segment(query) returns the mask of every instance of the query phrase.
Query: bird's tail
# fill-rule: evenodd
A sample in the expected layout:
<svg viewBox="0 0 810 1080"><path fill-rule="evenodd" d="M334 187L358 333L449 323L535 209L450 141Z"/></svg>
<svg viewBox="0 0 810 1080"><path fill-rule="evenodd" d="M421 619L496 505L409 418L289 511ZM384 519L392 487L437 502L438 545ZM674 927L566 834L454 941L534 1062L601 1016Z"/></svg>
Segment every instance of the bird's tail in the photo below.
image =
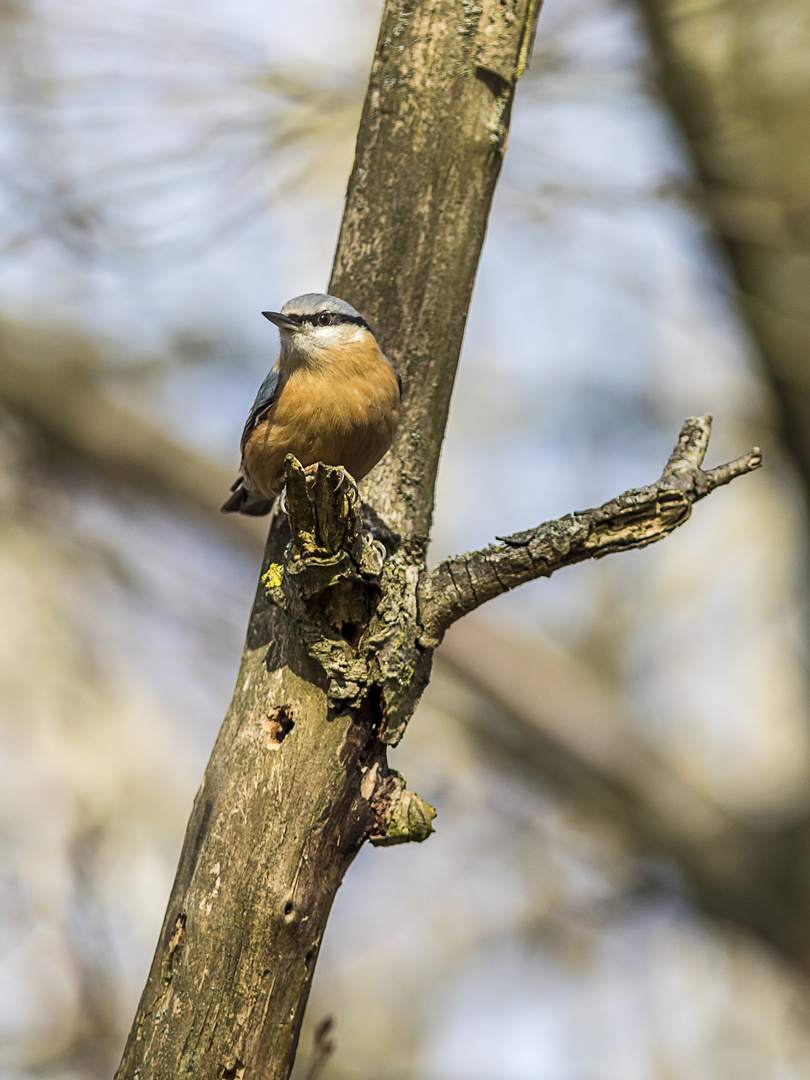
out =
<svg viewBox="0 0 810 1080"><path fill-rule="evenodd" d="M251 493L243 486L243 479L240 475L231 487L232 493L221 508L221 513L239 513L249 516L263 516L268 514L275 503L275 499L269 499L258 493Z"/></svg>

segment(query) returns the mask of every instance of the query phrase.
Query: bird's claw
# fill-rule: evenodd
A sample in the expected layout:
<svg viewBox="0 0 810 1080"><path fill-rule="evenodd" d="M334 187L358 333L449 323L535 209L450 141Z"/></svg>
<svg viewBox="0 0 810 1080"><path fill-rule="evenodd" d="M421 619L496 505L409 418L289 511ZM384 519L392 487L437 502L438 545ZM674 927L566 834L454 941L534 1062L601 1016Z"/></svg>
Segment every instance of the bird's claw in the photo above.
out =
<svg viewBox="0 0 810 1080"><path fill-rule="evenodd" d="M357 483L349 472L342 466L329 467L333 472L333 493L344 495L351 510L355 510L360 502L360 498ZM320 469L322 463L316 462L303 467L304 477L308 496L311 502L315 497L315 491ZM289 517L286 485L278 496L278 505L280 512Z"/></svg>
<svg viewBox="0 0 810 1080"><path fill-rule="evenodd" d="M343 465L333 466L338 475L335 485L335 491L343 491L351 500L354 506L360 500L356 481ZM317 462L304 467L304 472L308 490L311 491L316 481L320 464Z"/></svg>
<svg viewBox="0 0 810 1080"><path fill-rule="evenodd" d="M380 540L376 539L371 532L367 531L362 534L363 545L375 558L378 565L377 569L378 573L382 568L387 557L387 550Z"/></svg>
<svg viewBox="0 0 810 1080"><path fill-rule="evenodd" d="M348 498L352 506L357 506L360 500L358 486L353 476L342 466L339 467L340 474L340 478L338 482L338 487Z"/></svg>
<svg viewBox="0 0 810 1080"><path fill-rule="evenodd" d="M308 488L312 486L316 480L319 463L316 462L307 466L303 469Z"/></svg>

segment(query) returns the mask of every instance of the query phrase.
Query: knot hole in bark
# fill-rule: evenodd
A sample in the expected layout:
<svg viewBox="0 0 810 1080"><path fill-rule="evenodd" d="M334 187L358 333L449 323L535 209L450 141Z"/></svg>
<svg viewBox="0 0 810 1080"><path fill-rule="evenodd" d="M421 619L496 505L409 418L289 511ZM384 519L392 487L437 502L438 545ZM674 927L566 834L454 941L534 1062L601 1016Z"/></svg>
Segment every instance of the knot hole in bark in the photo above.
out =
<svg viewBox="0 0 810 1080"><path fill-rule="evenodd" d="M263 725L267 733L266 745L270 749L275 749L279 747L288 734L293 730L294 722L290 706L284 705L271 711L263 721Z"/></svg>
<svg viewBox="0 0 810 1080"><path fill-rule="evenodd" d="M185 942L187 914L182 911L176 918L168 945L163 965L163 977L166 982L170 981L180 959Z"/></svg>

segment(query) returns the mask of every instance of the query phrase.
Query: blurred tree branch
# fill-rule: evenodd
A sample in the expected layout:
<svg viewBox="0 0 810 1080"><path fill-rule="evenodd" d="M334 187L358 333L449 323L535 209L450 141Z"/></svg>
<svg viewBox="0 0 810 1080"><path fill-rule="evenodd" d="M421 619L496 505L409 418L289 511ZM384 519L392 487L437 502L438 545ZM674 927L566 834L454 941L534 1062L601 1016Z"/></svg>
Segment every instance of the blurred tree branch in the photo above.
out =
<svg viewBox="0 0 810 1080"><path fill-rule="evenodd" d="M467 640L467 652L457 657L458 665L494 698L508 703L513 723L512 737L533 750L534 758L555 784L561 775L571 781L571 793L579 799L584 791L604 790L610 811L646 843L677 858L698 885L699 900L709 909L745 922L794 954L799 908L793 909L769 891L778 878L794 883L785 863L799 863L807 845L795 844L801 833L771 833L739 823L691 788L645 749L642 743L610 724L616 716L616 703L595 693L594 709L604 710L605 725L582 729L566 708L555 713L547 707L550 672L541 681L526 680L531 688L520 705L516 685L505 678L506 656L489 638L490 648L481 656ZM4 373L0 364L0 394L46 433L52 444L83 456L114 476L149 487L206 511L215 509L226 478L223 471L196 458L201 468L195 472L192 453L171 443L161 432L115 406L105 407L104 396L90 380L66 379L13 369ZM773 208L764 204L744 206L728 197L725 210L736 222L763 209L771 215ZM499 574L520 547L528 548L537 538L511 538L500 551ZM589 691L571 684L569 707L575 716ZM247 541L263 531L260 523L238 520ZM469 595L452 610L455 618L483 601ZM474 624L468 621L452 630L439 655L452 648L453 637ZM118 453L114 445L120 427L131 444ZM502 660L500 680L485 660ZM452 560L450 569L471 568L469 560ZM766 321L775 324L774 312L766 312ZM206 495L206 467L212 473ZM433 594L442 595L437 581ZM105 419L115 430L105 431ZM549 764L548 747L555 747ZM133 419L137 430L127 427Z"/></svg>
<svg viewBox="0 0 810 1080"><path fill-rule="evenodd" d="M258 1067L279 1076L288 1071L332 895L362 841L386 835L402 782L386 767L385 744L399 738L429 674L431 648L449 620L436 606L426 635L419 623L415 597L432 513L433 486L464 322L489 206L504 149L514 85L533 34L535 5L523 4L520 20L506 20L496 4L487 7L470 45L470 26L448 7L446 25L435 19L435 4L404 8L391 1L386 8L331 287L370 315L386 348L405 370L406 400L398 444L371 485L371 501L390 553L382 573L369 567L355 524L336 547L322 535L313 552L301 544L300 519L288 552L286 524L280 521L269 542L265 564L274 584L258 590L238 687L195 805L156 956L119 1076L208 1071L235 1076ZM648 544L687 518L696 497L759 463L752 459L715 476L699 469L709 431L688 429L665 474L667 487L597 511L589 525L606 527L605 544L584 545L581 558ZM35 409L55 441L66 441L114 470L137 461L130 477L153 480L159 475L143 430L137 431L129 455L111 456L109 418L91 391L81 402L25 392L9 378L7 393L23 413ZM513 537L492 557L479 552L476 567L495 566L494 580L517 549L529 550L540 532L534 537ZM207 497L194 473L191 482L174 473L168 486L202 505ZM327 525L344 513L325 473L318 494L329 506ZM442 580L426 576L425 611L442 603ZM455 617L476 605L463 601L451 613ZM80 419L76 426L63 422L62 412ZM512 585L536 575L516 574ZM431 74L421 83L413 69ZM446 100L458 106L448 118ZM162 458L172 447L159 443Z"/></svg>
<svg viewBox="0 0 810 1080"><path fill-rule="evenodd" d="M806 122L810 111L810 25L805 7L790 0L777 0L764 6L749 0L717 5L706 0L637 0L657 62L660 89L688 143L700 181L699 196L704 210L725 251L738 287L737 298L778 399L783 437L800 471L806 500L810 500L810 161ZM728 894L732 909L745 897L749 921L806 970L810 967L810 876L810 820L805 818L763 840L751 854L746 886Z"/></svg>
<svg viewBox="0 0 810 1080"><path fill-rule="evenodd" d="M748 0L719 4L703 0L637 0L657 59L661 91L687 140L700 180L702 205L726 252L739 288L738 300L757 343L780 405L783 434L801 472L806 492L810 492L810 173L807 126L810 109L810 28L804 7L793 0L775 0L764 6Z"/></svg>
<svg viewBox="0 0 810 1080"><path fill-rule="evenodd" d="M793 964L807 971L810 966L810 946L806 923L808 894L803 882L809 844L807 820L767 823L742 820L691 784L639 737L622 698L585 666L542 646L495 630L474 618L460 621L449 630L437 652L437 659L490 699L496 711L471 712L461 718L490 751L497 750L511 767L526 769L599 820L614 823L637 852L661 856L679 868L690 897L708 914L723 918L757 935Z"/></svg>
<svg viewBox="0 0 810 1080"><path fill-rule="evenodd" d="M53 361L55 330L52 335L6 322L0 322L0 399L34 427L56 452L65 452L91 462L96 469L114 479L141 486L170 500L203 512L210 521L223 529L228 525L218 512L222 497L232 481L232 473L180 444L154 425L114 402L87 370L69 362L71 352L79 351L85 359L99 357L99 346L88 339L74 338L62 363ZM254 547L266 538L267 523L237 515L234 528L228 527L228 534ZM31 355L48 359L34 365L20 358Z"/></svg>
<svg viewBox="0 0 810 1080"><path fill-rule="evenodd" d="M382 565L362 531L351 494L335 469L319 468L311 497L296 459L287 457L286 485L292 513L271 528L236 690L193 809L153 963L117 1076L121 1080L187 1073L236 1076L261 1069L266 1076L288 1077L331 900L363 842L392 843L426 838L434 812L387 765L387 747L400 739L429 678L435 636L420 624L420 580L431 580L425 562L439 456L473 282L505 146L515 85L531 51L538 9L534 0L461 9L450 0L387 0L362 117L330 288L368 316L386 353L402 370L404 393L398 439L366 486L372 533L388 550ZM691 503L684 491L713 486L699 468L708 435L708 421L688 427L668 467L667 480L679 506L674 520L636 535L640 547L686 519ZM632 526L620 547L633 547Z"/></svg>

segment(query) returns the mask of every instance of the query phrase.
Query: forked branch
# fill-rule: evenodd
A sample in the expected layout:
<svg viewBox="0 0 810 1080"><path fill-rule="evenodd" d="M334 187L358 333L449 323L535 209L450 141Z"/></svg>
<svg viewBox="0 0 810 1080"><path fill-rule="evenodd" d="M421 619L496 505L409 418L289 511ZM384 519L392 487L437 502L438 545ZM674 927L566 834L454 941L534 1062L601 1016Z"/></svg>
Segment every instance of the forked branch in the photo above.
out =
<svg viewBox="0 0 810 1080"><path fill-rule="evenodd" d="M660 479L655 484L626 492L598 508L581 511L501 539L502 543L446 560L432 571L424 573L419 586L419 612L423 646L436 647L449 625L494 597L536 578L548 577L562 567L615 552L644 547L664 538L689 518L693 504L720 486L761 466L762 460L759 448L729 463L704 472L702 466L711 433L712 415L687 419Z"/></svg>

